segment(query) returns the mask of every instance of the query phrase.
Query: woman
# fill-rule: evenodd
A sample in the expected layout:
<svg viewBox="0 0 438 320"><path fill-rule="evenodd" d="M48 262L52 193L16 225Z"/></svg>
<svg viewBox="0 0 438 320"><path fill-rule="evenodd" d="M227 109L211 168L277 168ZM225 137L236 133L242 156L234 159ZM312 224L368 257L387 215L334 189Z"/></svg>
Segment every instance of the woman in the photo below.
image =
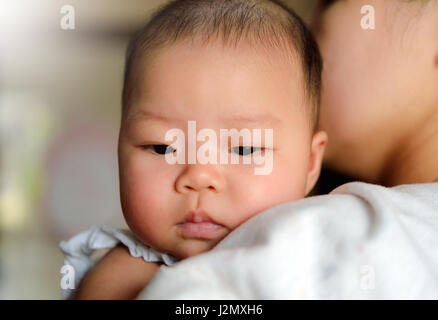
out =
<svg viewBox="0 0 438 320"><path fill-rule="evenodd" d="M365 0L343 1L322 1L312 25L324 58L323 91L320 126L330 134L325 163L327 167L368 183L356 182L343 185L327 195L309 198L279 206L260 214L243 225L207 254L193 258L171 268L162 268L139 298L150 299L220 299L371 298L375 299L438 298L438 182L438 158L438 1ZM362 28L361 19L373 19L372 12L375 20L375 29Z"/></svg>
<svg viewBox="0 0 438 320"><path fill-rule="evenodd" d="M324 162L327 167L357 179L390 187L395 185L436 181L438 177L438 25L438 4L436 0L422 1L403 1L399 0L383 1L327 1L321 1L312 25L324 60L322 107L320 125L328 133L330 141L327 147ZM360 21L371 11L360 11L366 5L371 5L374 10L375 29L362 29Z"/></svg>

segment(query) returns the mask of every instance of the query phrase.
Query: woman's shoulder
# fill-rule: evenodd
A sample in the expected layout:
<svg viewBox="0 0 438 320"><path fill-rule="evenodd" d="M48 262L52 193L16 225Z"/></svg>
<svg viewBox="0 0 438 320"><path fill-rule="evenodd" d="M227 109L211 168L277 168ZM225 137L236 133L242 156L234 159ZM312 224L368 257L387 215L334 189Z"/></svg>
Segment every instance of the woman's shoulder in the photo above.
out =
<svg viewBox="0 0 438 320"><path fill-rule="evenodd" d="M350 194L361 198L378 201L400 202L407 206L412 201L417 202L423 202L426 204L433 206L438 206L438 182L421 183L411 184L405 184L391 187L387 187L380 185L357 181L355 182L350 182L342 185L333 190L330 194Z"/></svg>

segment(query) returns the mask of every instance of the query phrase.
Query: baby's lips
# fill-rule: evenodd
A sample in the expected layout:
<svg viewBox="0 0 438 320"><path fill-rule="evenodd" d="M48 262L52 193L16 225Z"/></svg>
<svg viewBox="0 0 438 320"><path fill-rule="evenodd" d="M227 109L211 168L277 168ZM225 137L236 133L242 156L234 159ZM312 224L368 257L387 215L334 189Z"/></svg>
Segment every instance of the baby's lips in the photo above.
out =
<svg viewBox="0 0 438 320"><path fill-rule="evenodd" d="M205 211L201 210L195 211L190 211L187 215L186 219L177 225L183 238L188 238L209 239L211 240L216 239L222 235L225 229L225 227L212 219L210 217Z"/></svg>
<svg viewBox="0 0 438 320"><path fill-rule="evenodd" d="M222 226L211 222L201 222L199 223L187 222L179 225L179 229L183 238L192 238L209 239L211 240L216 239L222 235L224 230Z"/></svg>
<svg viewBox="0 0 438 320"><path fill-rule="evenodd" d="M198 223L207 222L215 224L219 224L217 222L210 218L210 216L203 210L199 210L197 211L190 211L187 216L185 221L183 222Z"/></svg>

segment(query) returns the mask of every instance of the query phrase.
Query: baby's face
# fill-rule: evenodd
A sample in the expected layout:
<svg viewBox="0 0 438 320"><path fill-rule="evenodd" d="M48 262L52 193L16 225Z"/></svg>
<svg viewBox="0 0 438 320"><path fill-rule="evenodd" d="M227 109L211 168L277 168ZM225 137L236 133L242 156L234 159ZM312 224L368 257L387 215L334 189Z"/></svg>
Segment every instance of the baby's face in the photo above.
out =
<svg viewBox="0 0 438 320"><path fill-rule="evenodd" d="M304 110L309 107L304 96L300 64L291 67L274 55L270 56L255 53L255 49L243 44L236 49L222 48L220 44L212 44L207 47L195 45L177 44L162 51L147 65L147 72L140 72L142 76L131 105L121 129L119 143L119 158L121 201L125 218L129 226L139 239L161 252L166 252L181 259L207 251L243 222L260 212L281 203L302 198L311 190L317 178L326 137L322 132L313 137ZM171 145L165 138L166 132L174 128L181 129L188 140L188 121L196 121L196 130L213 129L220 138L219 129L261 129L263 138L265 129L273 129L272 172L264 175L255 175L256 164L243 164L243 158L249 155L240 155L239 164L199 164L170 164L166 159L162 149L153 145ZM233 150L227 146L226 151L238 153L239 148ZM206 218L209 222L195 223ZM251 153L249 147L243 154ZM209 150L214 153L220 150ZM198 143L197 148L204 143Z"/></svg>

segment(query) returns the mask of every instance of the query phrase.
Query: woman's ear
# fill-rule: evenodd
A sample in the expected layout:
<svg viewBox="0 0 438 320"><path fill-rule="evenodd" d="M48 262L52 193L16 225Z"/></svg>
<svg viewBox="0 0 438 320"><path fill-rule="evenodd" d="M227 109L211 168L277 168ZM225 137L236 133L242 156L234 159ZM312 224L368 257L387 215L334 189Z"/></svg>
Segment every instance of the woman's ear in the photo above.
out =
<svg viewBox="0 0 438 320"><path fill-rule="evenodd" d="M309 162L309 168L307 177L306 192L306 196L310 192L315 185L319 177L321 169L323 157L326 146L328 142L328 137L326 131L317 131L313 136L311 146L311 150Z"/></svg>

